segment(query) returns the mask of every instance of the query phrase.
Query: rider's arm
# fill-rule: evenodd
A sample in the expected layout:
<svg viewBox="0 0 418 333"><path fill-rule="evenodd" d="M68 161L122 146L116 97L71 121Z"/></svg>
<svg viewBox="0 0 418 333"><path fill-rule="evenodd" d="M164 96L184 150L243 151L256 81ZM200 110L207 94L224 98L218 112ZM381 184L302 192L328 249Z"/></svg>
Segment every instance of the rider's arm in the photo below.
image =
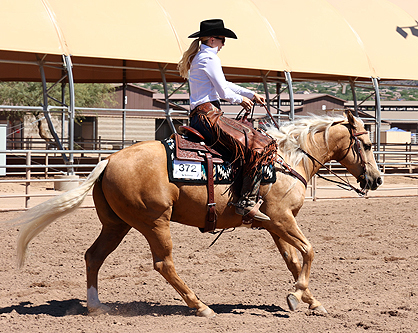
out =
<svg viewBox="0 0 418 333"><path fill-rule="evenodd" d="M219 98L226 100L234 104L240 104L243 100L242 96L252 99L254 95L252 91L227 81L222 70L221 63L219 57L215 56L207 59L207 63L205 67L205 71L208 77L215 88Z"/></svg>

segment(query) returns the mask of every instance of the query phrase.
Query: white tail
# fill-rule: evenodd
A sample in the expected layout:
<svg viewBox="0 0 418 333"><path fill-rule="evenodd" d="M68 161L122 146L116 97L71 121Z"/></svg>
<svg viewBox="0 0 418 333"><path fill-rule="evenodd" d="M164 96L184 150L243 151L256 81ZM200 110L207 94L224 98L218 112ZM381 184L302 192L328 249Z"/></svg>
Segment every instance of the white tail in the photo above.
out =
<svg viewBox="0 0 418 333"><path fill-rule="evenodd" d="M85 181L80 186L29 209L16 219L13 220L13 225L22 225L17 242L17 254L18 266L20 267L24 264L27 247L30 241L57 218L69 213L81 205L88 192L95 183L108 164L108 160L106 159L98 163Z"/></svg>

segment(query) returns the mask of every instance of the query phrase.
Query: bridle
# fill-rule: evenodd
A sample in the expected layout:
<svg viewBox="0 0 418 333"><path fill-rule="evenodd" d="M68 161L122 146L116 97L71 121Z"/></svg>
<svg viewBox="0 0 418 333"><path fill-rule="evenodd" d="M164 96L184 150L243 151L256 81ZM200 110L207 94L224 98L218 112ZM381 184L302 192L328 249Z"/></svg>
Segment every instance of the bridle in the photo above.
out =
<svg viewBox="0 0 418 333"><path fill-rule="evenodd" d="M344 160L352 148L354 152L358 155L363 171L356 179L367 179L366 172L366 159L358 137L365 134L368 134L368 131L357 132L352 124L338 122L333 125L341 124L342 125L347 125L350 135L350 143L346 153L338 162ZM314 164L317 163L326 169L332 174L337 177L340 181L334 181L326 178L317 173L319 177L331 182L338 184L342 188L349 190L353 190L361 196L366 196L368 189L359 189L350 184L349 181L341 177L313 156L302 149L299 148ZM282 167L285 172L296 178L304 184L305 188L307 187L307 182L305 178L287 164L283 158L279 155L276 161ZM245 116L240 117L244 109L240 111L236 118L237 119L247 120L247 116L251 113L251 118L254 111L255 104L254 102L252 112L247 110L244 115ZM279 129L279 126L268 109L266 104L262 104L277 129Z"/></svg>
<svg viewBox="0 0 418 333"><path fill-rule="evenodd" d="M354 127L350 124L345 123L344 126L345 124L348 129L350 134L350 143L346 153L341 159L337 160L339 163L346 158L351 148L355 152L353 153L357 153L358 156L363 170L362 174L358 177L360 178L364 177L366 170L366 160L365 158L363 149L361 147L360 141L358 137L365 134L368 134L368 131L356 132Z"/></svg>
<svg viewBox="0 0 418 333"><path fill-rule="evenodd" d="M347 149L346 154L340 159L336 162L340 162L346 158L351 149L358 155L362 168L362 172L357 178L357 180L366 178L366 162L363 149L358 138L360 136L369 133L366 131L356 132L354 127L350 123L346 124L350 134L350 143ZM331 182L336 183L341 187L348 190L353 190L360 195L363 196L367 194L367 190L357 188L350 184L349 181L343 178L337 174L313 156L301 149L301 150L314 164L317 163L326 169L332 174L337 177L341 181L334 181L326 178L317 173L319 177Z"/></svg>

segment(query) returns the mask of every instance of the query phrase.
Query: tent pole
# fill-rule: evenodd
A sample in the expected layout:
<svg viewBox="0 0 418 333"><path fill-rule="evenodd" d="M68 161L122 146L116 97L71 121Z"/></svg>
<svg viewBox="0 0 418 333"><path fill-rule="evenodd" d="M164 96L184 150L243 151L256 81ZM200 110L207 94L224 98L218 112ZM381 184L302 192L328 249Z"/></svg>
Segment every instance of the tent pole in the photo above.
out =
<svg viewBox="0 0 418 333"><path fill-rule="evenodd" d="M64 142L65 134L65 122L66 116L65 112L62 112L61 119L61 138L62 142ZM65 88L66 84L67 83L63 82L61 84L61 100L63 105L65 105ZM63 74L64 76L64 73Z"/></svg>
<svg viewBox="0 0 418 333"><path fill-rule="evenodd" d="M42 83L43 99L43 106L42 104L44 114L48 124L48 127L57 145L60 150L63 150L63 148L60 140L52 122L49 111L48 104L48 95L46 82L46 78L42 60L39 61L39 66ZM62 152L62 156L63 158L65 163L69 163L68 162L67 156L63 153Z"/></svg>
<svg viewBox="0 0 418 333"><path fill-rule="evenodd" d="M74 84L74 80L72 70L72 63L70 55L64 55L64 65L66 68L68 77L69 89L69 110L68 108L69 114L69 150L71 151L69 155L70 157L69 163L72 165L74 164L74 156L73 152L74 148L74 132L75 110L75 101ZM68 172L71 176L74 174L74 169L75 168L71 167Z"/></svg>
<svg viewBox="0 0 418 333"><path fill-rule="evenodd" d="M377 151L380 152L381 137L380 133L381 129L381 105L379 89L378 80L377 78L372 78L373 88L374 86L375 92L375 111L376 115L375 119L376 125L376 141ZM377 162L379 162L380 158L380 154L376 154Z"/></svg>
<svg viewBox="0 0 418 333"><path fill-rule="evenodd" d="M170 114L170 110L169 99L167 83L165 74L165 70L159 63L159 67L163 83L165 99L166 109L165 111L166 115L166 119L171 129L172 133L176 133L177 132L176 130Z"/></svg>
<svg viewBox="0 0 418 333"><path fill-rule="evenodd" d="M357 98L355 88L355 83L353 79L351 77L349 80L351 88L353 100L354 112L355 110L355 116L358 117L359 115L358 111Z"/></svg>
<svg viewBox="0 0 418 333"><path fill-rule="evenodd" d="M284 71L285 76L288 87L289 97L290 103L290 107L289 120L294 122L295 118L294 99L292 83L292 80L290 72Z"/></svg>
<svg viewBox="0 0 418 333"><path fill-rule="evenodd" d="M271 111L270 108L270 98L268 89L267 80L265 75L262 75L263 84L266 98L267 107L269 111Z"/></svg>
<svg viewBox="0 0 418 333"><path fill-rule="evenodd" d="M280 109L281 105L281 95L280 97L281 91L281 84L279 81L276 85L277 103L277 107L278 121L279 127L281 124L281 113Z"/></svg>

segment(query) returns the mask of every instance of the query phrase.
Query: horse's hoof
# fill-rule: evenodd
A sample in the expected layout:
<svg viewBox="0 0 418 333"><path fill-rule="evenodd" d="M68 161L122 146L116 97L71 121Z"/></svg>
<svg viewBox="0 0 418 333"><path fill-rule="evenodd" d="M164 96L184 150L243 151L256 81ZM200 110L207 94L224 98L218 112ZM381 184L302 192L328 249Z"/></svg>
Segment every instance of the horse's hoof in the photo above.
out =
<svg viewBox="0 0 418 333"><path fill-rule="evenodd" d="M310 309L312 311L318 314L328 314L328 313L325 308L321 305L319 306L318 306L314 308Z"/></svg>
<svg viewBox="0 0 418 333"><path fill-rule="evenodd" d="M99 306L95 307L88 307L89 315L95 316L108 313L110 312L111 308L103 304L99 304Z"/></svg>
<svg viewBox="0 0 418 333"><path fill-rule="evenodd" d="M211 318L216 316L216 314L213 310L208 307L205 308L205 309L201 311L197 311L196 314L196 315L200 317Z"/></svg>
<svg viewBox="0 0 418 333"><path fill-rule="evenodd" d="M288 306L291 311L295 311L297 309L299 302L298 298L293 294L289 294L287 297L287 300Z"/></svg>

